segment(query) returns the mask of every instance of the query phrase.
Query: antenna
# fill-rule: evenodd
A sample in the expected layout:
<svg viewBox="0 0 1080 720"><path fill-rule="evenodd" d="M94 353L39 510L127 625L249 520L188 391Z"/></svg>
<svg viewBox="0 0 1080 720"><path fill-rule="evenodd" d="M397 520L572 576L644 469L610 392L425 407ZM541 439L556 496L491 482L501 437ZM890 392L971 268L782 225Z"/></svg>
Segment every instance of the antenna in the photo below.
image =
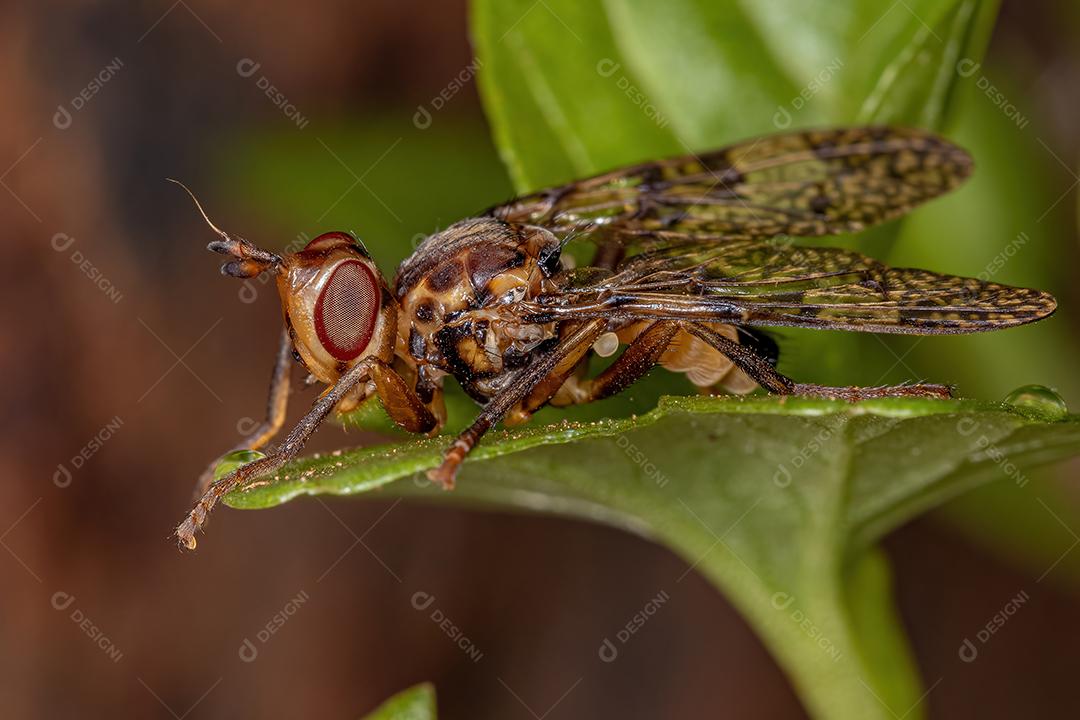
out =
<svg viewBox="0 0 1080 720"><path fill-rule="evenodd" d="M181 181L167 177L166 180L178 185L185 190L192 200L205 221L214 231L226 239L231 239L231 236L225 231L217 227L210 219L199 201L192 191Z"/></svg>
<svg viewBox="0 0 1080 720"><path fill-rule="evenodd" d="M194 194L184 183L172 178L165 179L183 188L191 198L205 222L223 239L210 242L206 248L214 252L235 257L237 261L227 263L222 266L223 273L236 277L246 278L255 276L264 271L279 272L284 261L279 255L260 248L242 237L232 235L216 226L210 219L199 201Z"/></svg>

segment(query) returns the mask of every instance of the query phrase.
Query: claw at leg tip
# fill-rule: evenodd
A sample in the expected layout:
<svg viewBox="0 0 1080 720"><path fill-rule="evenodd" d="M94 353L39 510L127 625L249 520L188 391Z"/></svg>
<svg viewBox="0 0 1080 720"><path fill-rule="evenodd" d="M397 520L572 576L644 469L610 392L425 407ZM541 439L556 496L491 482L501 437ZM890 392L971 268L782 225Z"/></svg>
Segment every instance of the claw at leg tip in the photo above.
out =
<svg viewBox="0 0 1080 720"><path fill-rule="evenodd" d="M427 472L427 476L430 481L439 485L445 490L453 490L455 482L455 473L452 469L446 468L444 464L432 469Z"/></svg>
<svg viewBox="0 0 1080 720"><path fill-rule="evenodd" d="M182 526L177 529L175 534L179 545L183 548L190 551L195 549L198 543L193 533Z"/></svg>

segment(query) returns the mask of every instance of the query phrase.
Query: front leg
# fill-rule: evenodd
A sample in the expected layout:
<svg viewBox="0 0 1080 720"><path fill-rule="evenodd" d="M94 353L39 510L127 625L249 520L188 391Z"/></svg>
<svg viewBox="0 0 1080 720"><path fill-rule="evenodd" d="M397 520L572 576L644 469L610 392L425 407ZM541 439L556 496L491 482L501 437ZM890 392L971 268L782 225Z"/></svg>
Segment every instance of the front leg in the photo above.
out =
<svg viewBox="0 0 1080 720"><path fill-rule="evenodd" d="M372 363L377 358L367 358L350 369L324 394L315 402L312 408L289 434L279 448L269 455L244 465L220 479L210 484L183 522L177 527L175 533L180 544L190 550L196 547L195 533L205 524L209 514L219 499L236 488L260 476L277 470L297 454L315 430L338 403L363 380L369 376Z"/></svg>
<svg viewBox="0 0 1080 720"><path fill-rule="evenodd" d="M402 377L392 367L381 361L372 363L371 378L374 382L379 399L387 413L398 425L408 432L431 435L438 431L442 424L442 420L436 416Z"/></svg>
<svg viewBox="0 0 1080 720"><path fill-rule="evenodd" d="M225 455L241 450L256 450L264 446L279 432L285 421L290 384L290 373L293 361L292 355L293 344L287 327L283 327L272 375L265 419L246 437L211 463L200 476L194 490L193 497L197 499L204 495L212 482L214 470Z"/></svg>
<svg viewBox="0 0 1080 720"><path fill-rule="evenodd" d="M504 425L509 426L523 424L537 411L549 402L554 395L562 388L569 378L581 365L592 344L578 342L561 358L544 379L537 384L503 419ZM579 326L573 324L563 335L568 338L575 333ZM601 324L595 323L598 328Z"/></svg>
<svg viewBox="0 0 1080 720"><path fill-rule="evenodd" d="M706 326L693 323L682 323L685 329L701 339L726 356L738 367L769 393L784 395L797 395L830 399L842 399L850 402L885 397L923 397L948 399L952 397L951 389L945 385L922 383L907 385L865 388L856 386L836 387L796 382L778 372L766 358L760 356L751 348L732 341Z"/></svg>
<svg viewBox="0 0 1080 720"><path fill-rule="evenodd" d="M188 549L196 548L195 533L204 525L211 511L221 497L259 477L273 472L295 457L315 430L336 406L360 383L371 380L380 399L391 418L409 432L428 433L437 429L438 421L402 378L387 364L379 358L372 356L361 361L339 378L338 382L317 400L310 411L300 421L277 450L269 455L242 466L219 480L209 485L187 517L176 529L176 535L180 544Z"/></svg>

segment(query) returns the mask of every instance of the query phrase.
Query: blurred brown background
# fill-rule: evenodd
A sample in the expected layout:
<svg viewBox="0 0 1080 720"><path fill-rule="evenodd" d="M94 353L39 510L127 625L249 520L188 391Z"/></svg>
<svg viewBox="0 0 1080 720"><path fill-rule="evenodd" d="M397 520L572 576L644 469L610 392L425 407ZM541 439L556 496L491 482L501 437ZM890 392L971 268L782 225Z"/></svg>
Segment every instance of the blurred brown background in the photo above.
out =
<svg viewBox="0 0 1080 720"><path fill-rule="evenodd" d="M245 417L260 417L277 335L278 305L271 291L249 304L203 248L211 236L167 175L189 180L219 224L281 248L303 231L312 237L360 202L386 211L373 227L363 215L351 220L362 235L390 227L399 243L509 195L471 81L454 97L429 131L416 128L412 116L470 62L465 2L225 2L211 0L21 3L0 6L0 214L4 229L2 353L4 431L0 437L0 715L7 717L357 717L397 690L426 679L437 684L442 717L550 718L703 716L789 718L803 713L781 672L727 602L693 572L676 584L686 565L665 550L617 532L576 522L469 512L379 501L305 500L265 512L219 511L197 555L180 555L168 535L187 508L192 482L210 458L238 439ZM1041 584L928 520L890 537L900 606L936 717L1076 717L1080 711L1074 675L1080 637L1080 597L1053 576ZM1055 22L1055 2L1006 2L989 57L1025 60L1018 69L1059 155L1077 159L1077 61ZM286 173L245 166L246 143L263 134L288 137L285 148L307 164L324 163L333 192L319 200L328 210L285 227L238 178L254 173L286 192L313 193ZM972 664L958 658L960 644L1024 587L1031 600ZM599 659L598 648L664 584L671 598L612 664ZM424 216L412 214L408 197L381 189L385 172L411 178ZM483 655L475 662L430 619L438 608ZM320 450L360 440L327 426L313 444ZM359 137L356 166L336 138ZM412 606L419 591L435 598L423 612ZM1075 213L1076 197L1069 193L1056 212ZM261 77L282 94L267 96ZM356 122L375 130L345 133Z"/></svg>

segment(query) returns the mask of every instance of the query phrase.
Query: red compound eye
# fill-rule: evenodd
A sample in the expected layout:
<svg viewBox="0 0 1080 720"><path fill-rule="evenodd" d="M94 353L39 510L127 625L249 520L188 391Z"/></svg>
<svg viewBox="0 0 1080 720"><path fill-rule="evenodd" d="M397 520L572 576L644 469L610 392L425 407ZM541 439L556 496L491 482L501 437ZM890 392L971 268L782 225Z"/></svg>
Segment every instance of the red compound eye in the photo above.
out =
<svg viewBox="0 0 1080 720"><path fill-rule="evenodd" d="M339 361L349 361L360 355L367 346L371 338L380 304L380 296L378 284L372 271L362 261L346 260L335 266L316 303L314 314L315 326L318 337L326 351Z"/></svg>

